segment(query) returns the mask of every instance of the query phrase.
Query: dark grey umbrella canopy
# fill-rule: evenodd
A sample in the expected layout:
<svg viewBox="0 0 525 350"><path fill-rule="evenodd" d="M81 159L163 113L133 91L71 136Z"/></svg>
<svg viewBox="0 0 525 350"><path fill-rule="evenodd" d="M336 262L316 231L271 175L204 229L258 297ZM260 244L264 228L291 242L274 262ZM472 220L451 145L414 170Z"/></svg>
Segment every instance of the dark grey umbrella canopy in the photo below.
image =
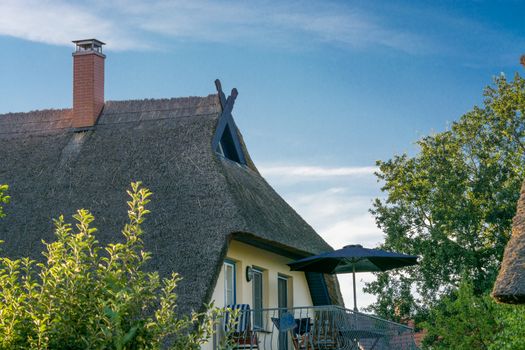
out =
<svg viewBox="0 0 525 350"><path fill-rule="evenodd" d="M359 272L380 272L401 267L414 265L417 264L417 256L414 256L374 249L363 248L361 245L348 245L341 249L302 259L288 264L293 271L301 271L320 272L333 274Z"/></svg>
<svg viewBox="0 0 525 350"><path fill-rule="evenodd" d="M360 245L347 245L341 249L302 259L288 264L293 271L300 271L319 272L332 274L347 273L353 273L354 310L357 311L355 272L380 272L401 267L414 265L417 264L417 256L413 256L376 249L372 249L364 248Z"/></svg>

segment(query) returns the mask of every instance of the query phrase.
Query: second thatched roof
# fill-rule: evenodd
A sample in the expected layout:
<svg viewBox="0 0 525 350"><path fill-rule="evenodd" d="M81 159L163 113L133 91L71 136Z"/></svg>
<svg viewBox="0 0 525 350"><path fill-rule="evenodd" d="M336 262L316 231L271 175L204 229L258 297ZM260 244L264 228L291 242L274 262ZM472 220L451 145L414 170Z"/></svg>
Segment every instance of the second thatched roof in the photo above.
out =
<svg viewBox="0 0 525 350"><path fill-rule="evenodd" d="M521 303L525 303L525 181L522 186L519 200L517 204L517 211L515 217L513 218L512 235L510 240L506 246L501 267L492 294L495 299L501 302L514 304Z"/></svg>

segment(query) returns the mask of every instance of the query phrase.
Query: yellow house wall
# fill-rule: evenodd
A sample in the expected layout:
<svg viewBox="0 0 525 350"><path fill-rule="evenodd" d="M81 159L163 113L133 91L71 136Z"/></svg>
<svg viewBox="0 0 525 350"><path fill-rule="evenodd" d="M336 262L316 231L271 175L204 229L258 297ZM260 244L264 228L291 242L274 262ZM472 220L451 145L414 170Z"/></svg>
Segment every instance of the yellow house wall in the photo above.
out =
<svg viewBox="0 0 525 350"><path fill-rule="evenodd" d="M235 262L236 270L236 304L248 304L252 305L252 283L246 281L245 274L245 270L247 266L253 266L263 271L263 302L264 308L271 308L278 307L277 283L279 275L288 277L288 287L289 293L288 297L289 307L298 306L313 306L307 282L305 277L304 272L291 271L287 265L292 259L236 241L231 241L226 258ZM212 298L217 306L224 307L224 271L222 268Z"/></svg>
<svg viewBox="0 0 525 350"><path fill-rule="evenodd" d="M288 307L309 306L313 305L304 272L291 271L287 265L292 259L236 241L231 241L226 257L226 259L235 262L236 270L236 303L253 305L252 298L252 283L246 281L245 270L247 266L253 266L263 271L263 304L264 308L274 308L278 307L278 288L277 283L279 275L288 277ZM216 307L224 307L224 268L222 268L212 295L212 299ZM213 350L212 341L200 347L204 350ZM273 348L276 348L278 338L273 339Z"/></svg>

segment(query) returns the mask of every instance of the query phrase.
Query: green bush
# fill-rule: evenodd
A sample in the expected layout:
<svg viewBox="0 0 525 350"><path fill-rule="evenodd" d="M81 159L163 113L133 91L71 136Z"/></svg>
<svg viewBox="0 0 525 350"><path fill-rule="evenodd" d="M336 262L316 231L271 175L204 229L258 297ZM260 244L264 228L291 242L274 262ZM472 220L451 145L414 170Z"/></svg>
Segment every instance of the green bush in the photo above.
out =
<svg viewBox="0 0 525 350"><path fill-rule="evenodd" d="M495 316L498 321L499 327L498 331L495 335L495 340L489 345L489 350L525 350L525 306L521 305L504 305L498 304L499 308L497 313Z"/></svg>
<svg viewBox="0 0 525 350"><path fill-rule="evenodd" d="M219 311L208 306L208 311L179 316L176 311L177 297L175 289L180 278L175 272L168 278L161 279L157 272L143 272L143 265L150 257L150 253L144 251L141 225L149 212L146 208L151 192L139 183L132 183L129 193L128 211L129 221L122 230L124 241L103 246L95 239L96 228L90 226L95 218L86 210L78 210L74 217L75 225L67 224L62 217L55 221L56 231L56 241L51 243L44 242L44 261L40 263L27 258L12 260L6 257L0 258L0 349L196 349L210 339ZM7 188L0 186L0 202L3 197L3 193Z"/></svg>
<svg viewBox="0 0 525 350"><path fill-rule="evenodd" d="M476 295L474 289L473 284L464 278L459 287L451 296L443 298L440 304L431 311L429 320L421 325L429 331L424 340L424 349L463 349L467 350L474 349L500 350L504 349L513 350L525 350L525 306L497 304L488 294Z"/></svg>

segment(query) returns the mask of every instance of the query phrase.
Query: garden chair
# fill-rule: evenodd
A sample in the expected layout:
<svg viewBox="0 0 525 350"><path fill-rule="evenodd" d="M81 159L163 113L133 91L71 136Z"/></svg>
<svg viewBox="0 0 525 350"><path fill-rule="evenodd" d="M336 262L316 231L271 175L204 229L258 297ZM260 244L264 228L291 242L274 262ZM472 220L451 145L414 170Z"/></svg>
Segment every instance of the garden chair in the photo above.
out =
<svg viewBox="0 0 525 350"><path fill-rule="evenodd" d="M295 350L312 350L314 349L311 337L310 338L311 322L311 318L306 318L294 319L293 315L285 311L279 318L271 317L272 322L280 333L289 333Z"/></svg>
<svg viewBox="0 0 525 350"><path fill-rule="evenodd" d="M235 320L230 320L230 313L226 313L225 318L225 334L230 337L231 344L232 342L235 349L259 349L259 342L257 337L257 333L252 330L251 325L251 312L249 304L235 304L233 305L228 305L227 308L232 310L236 316Z"/></svg>

